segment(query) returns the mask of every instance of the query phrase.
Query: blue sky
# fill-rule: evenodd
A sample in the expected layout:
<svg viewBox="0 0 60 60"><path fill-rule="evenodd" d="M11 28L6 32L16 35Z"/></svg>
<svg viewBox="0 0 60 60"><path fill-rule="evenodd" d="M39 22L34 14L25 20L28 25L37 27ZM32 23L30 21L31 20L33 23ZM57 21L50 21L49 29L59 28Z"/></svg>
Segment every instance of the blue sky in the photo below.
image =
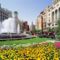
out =
<svg viewBox="0 0 60 60"><path fill-rule="evenodd" d="M3 7L8 9L9 10L14 11L18 11L19 15L19 18L24 21L28 21L29 24L31 24L31 22L34 22L35 24L37 17L42 10L46 7L52 3L52 0L0 0L0 2L2 6Z"/></svg>

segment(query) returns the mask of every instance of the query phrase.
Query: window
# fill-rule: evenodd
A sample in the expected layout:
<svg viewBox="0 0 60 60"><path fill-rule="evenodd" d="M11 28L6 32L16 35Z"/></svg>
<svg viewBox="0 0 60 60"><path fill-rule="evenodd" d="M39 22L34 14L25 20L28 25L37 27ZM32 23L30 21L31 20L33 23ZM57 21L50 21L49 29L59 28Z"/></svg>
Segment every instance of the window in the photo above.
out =
<svg viewBox="0 0 60 60"><path fill-rule="evenodd" d="M58 23L54 24L57 25L57 24Z"/></svg>
<svg viewBox="0 0 60 60"><path fill-rule="evenodd" d="M51 25L54 26L54 24Z"/></svg>
<svg viewBox="0 0 60 60"><path fill-rule="evenodd" d="M51 17L52 15L52 22L54 22L54 13L53 11Z"/></svg>

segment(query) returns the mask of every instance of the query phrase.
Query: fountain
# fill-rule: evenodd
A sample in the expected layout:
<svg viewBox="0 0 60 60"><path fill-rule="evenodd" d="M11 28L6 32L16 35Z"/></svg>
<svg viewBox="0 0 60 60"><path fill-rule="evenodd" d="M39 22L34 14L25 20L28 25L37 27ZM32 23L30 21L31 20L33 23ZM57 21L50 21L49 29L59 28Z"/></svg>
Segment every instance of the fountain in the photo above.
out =
<svg viewBox="0 0 60 60"><path fill-rule="evenodd" d="M14 15L14 16L7 19L2 22L0 22L0 40L6 40L9 39L7 40L11 39L10 40L14 39L18 39L27 38L27 37L26 33L20 34L20 22L17 15L17 12L15 10ZM29 36L29 38L30 38L30 37Z"/></svg>
<svg viewBox="0 0 60 60"><path fill-rule="evenodd" d="M17 14L18 13L14 12L14 17L11 17L3 21L2 24L0 21L0 33L19 33L21 32L17 32L21 30L20 29L19 22L20 22L17 16ZM17 27L18 27L18 28L17 29ZM19 30L18 31L18 29L19 29Z"/></svg>
<svg viewBox="0 0 60 60"><path fill-rule="evenodd" d="M14 15L14 16L7 19L2 22L0 22L0 40L3 39L4 40L13 38L11 39L19 39L23 37L25 37L25 35L21 35L20 32L20 22L17 15L17 12L15 10Z"/></svg>

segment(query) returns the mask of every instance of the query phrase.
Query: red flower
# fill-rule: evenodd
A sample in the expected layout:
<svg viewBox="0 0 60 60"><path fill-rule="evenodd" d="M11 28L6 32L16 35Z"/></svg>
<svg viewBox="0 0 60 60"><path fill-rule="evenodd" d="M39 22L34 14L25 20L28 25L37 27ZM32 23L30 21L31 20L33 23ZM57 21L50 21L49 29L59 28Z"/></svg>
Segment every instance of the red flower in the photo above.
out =
<svg viewBox="0 0 60 60"><path fill-rule="evenodd" d="M60 42L55 42L54 45L56 48L60 48Z"/></svg>

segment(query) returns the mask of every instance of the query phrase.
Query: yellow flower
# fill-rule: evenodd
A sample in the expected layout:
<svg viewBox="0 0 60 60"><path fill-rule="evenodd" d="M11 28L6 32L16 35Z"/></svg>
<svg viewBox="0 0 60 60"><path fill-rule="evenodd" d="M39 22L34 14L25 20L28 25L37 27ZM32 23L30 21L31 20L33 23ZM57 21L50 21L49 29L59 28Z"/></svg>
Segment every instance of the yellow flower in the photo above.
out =
<svg viewBox="0 0 60 60"><path fill-rule="evenodd" d="M54 60L59 60L59 58L54 58Z"/></svg>
<svg viewBox="0 0 60 60"><path fill-rule="evenodd" d="M15 58L14 60L16 60Z"/></svg>
<svg viewBox="0 0 60 60"><path fill-rule="evenodd" d="M37 58L37 60L40 60L40 58Z"/></svg>

